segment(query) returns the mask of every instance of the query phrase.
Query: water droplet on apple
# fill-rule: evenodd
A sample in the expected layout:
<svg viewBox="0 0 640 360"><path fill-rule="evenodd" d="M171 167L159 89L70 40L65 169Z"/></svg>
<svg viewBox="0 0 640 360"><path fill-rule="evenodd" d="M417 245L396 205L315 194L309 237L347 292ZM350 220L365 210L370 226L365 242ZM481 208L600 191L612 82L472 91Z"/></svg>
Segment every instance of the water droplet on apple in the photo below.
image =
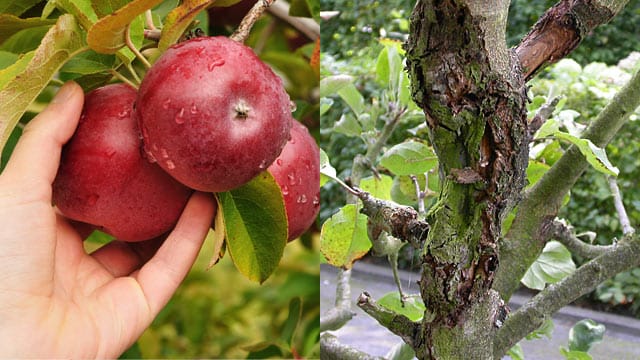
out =
<svg viewBox="0 0 640 360"><path fill-rule="evenodd" d="M290 193L289 192L288 186L284 185L281 190L282 190L282 193L285 197L286 196Z"/></svg>
<svg viewBox="0 0 640 360"><path fill-rule="evenodd" d="M300 195L297 199L297 203L305 203L307 202L307 198L305 194Z"/></svg>
<svg viewBox="0 0 640 360"><path fill-rule="evenodd" d="M196 105L194 104L192 104L190 108L190 113L194 115L198 113L198 110Z"/></svg>
<svg viewBox="0 0 640 360"><path fill-rule="evenodd" d="M185 122L184 115L184 108L181 108L179 112L176 115L174 119L177 124L182 124Z"/></svg>
<svg viewBox="0 0 640 360"><path fill-rule="evenodd" d="M173 161L169 160L168 159L165 163L168 169L171 170L175 169L175 165Z"/></svg>
<svg viewBox="0 0 640 360"><path fill-rule="evenodd" d="M205 48L201 46L200 46L196 48L196 53L200 55L204 52Z"/></svg>
<svg viewBox="0 0 640 360"><path fill-rule="evenodd" d="M318 196L316 196L318 195L314 196L313 202L312 202L315 207L319 206L320 202L320 200Z"/></svg>
<svg viewBox="0 0 640 360"><path fill-rule="evenodd" d="M295 174L293 173L291 173L287 175L288 181L289 179L289 184L291 185L295 185L296 183Z"/></svg>
<svg viewBox="0 0 640 360"><path fill-rule="evenodd" d="M121 119L127 118L130 114L130 110L128 109L124 109L118 113L118 117Z"/></svg>
<svg viewBox="0 0 640 360"><path fill-rule="evenodd" d="M162 106L165 110L168 109L169 109L171 103L171 99L167 99L163 102Z"/></svg>
<svg viewBox="0 0 640 360"><path fill-rule="evenodd" d="M282 166L283 164L283 160L281 159L277 159L276 162L277 165Z"/></svg>
<svg viewBox="0 0 640 360"><path fill-rule="evenodd" d="M297 109L297 105L294 101L290 101L290 105L291 111L292 113L296 111Z"/></svg>
<svg viewBox="0 0 640 360"><path fill-rule="evenodd" d="M149 151L145 146L144 152L146 156L147 161L150 163L156 163L157 161L157 160L151 151Z"/></svg>
<svg viewBox="0 0 640 360"><path fill-rule="evenodd" d="M225 64L225 60L221 58L213 58L209 64L208 65L208 69L209 71L213 71L215 67L221 66Z"/></svg>
<svg viewBox="0 0 640 360"><path fill-rule="evenodd" d="M97 202L99 198L99 195L95 194L90 194L92 195L89 195L86 201L89 206L94 206Z"/></svg>
<svg viewBox="0 0 640 360"><path fill-rule="evenodd" d="M116 151L115 149L108 149L106 153L106 154L108 158L112 158L115 155Z"/></svg>
<svg viewBox="0 0 640 360"><path fill-rule="evenodd" d="M153 143L152 146L152 151L157 152L159 148L158 148L157 144Z"/></svg>
<svg viewBox="0 0 640 360"><path fill-rule="evenodd" d="M259 169L263 170L264 169L267 167L267 163L266 158L264 161L263 159L259 165Z"/></svg>
<svg viewBox="0 0 640 360"><path fill-rule="evenodd" d="M160 149L160 154L163 159L168 159L169 156L167 150L163 148Z"/></svg>

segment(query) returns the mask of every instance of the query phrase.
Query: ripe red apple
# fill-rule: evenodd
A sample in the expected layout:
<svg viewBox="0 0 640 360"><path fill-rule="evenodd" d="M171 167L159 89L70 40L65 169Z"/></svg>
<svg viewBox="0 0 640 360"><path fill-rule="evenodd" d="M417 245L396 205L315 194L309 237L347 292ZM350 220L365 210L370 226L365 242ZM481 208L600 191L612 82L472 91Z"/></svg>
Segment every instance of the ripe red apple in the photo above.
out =
<svg viewBox="0 0 640 360"><path fill-rule="evenodd" d="M283 194L289 227L288 239L292 240L298 237L312 225L319 212L320 199L319 172L319 149L314 139L309 133L305 126L292 119L291 137L278 157L268 169L279 185Z"/></svg>
<svg viewBox="0 0 640 360"><path fill-rule="evenodd" d="M111 84L87 93L79 125L71 140L64 146L60 165L53 187L53 201L60 211L70 219L91 224L121 240L128 241L140 241L150 239L165 233L175 225L192 191L173 179L160 168L143 157L141 140L133 114L132 106L136 97L136 90L125 84Z"/></svg>
<svg viewBox="0 0 640 360"><path fill-rule="evenodd" d="M211 192L227 191L243 185L269 166L279 154L287 141L291 124L291 108L289 96L284 89L281 79L246 46L225 37L199 37L173 46L164 53L146 74L138 93L136 113L140 125L147 154L177 180L194 189Z"/></svg>

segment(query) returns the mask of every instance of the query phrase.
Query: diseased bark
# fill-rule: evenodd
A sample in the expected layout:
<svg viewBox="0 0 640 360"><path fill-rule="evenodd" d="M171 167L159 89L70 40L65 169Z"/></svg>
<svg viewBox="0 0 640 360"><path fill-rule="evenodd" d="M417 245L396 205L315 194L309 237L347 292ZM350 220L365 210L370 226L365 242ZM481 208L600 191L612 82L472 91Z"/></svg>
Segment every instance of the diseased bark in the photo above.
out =
<svg viewBox="0 0 640 360"><path fill-rule="evenodd" d="M452 359L459 358L492 359L491 338L495 331L494 315L505 313L498 295L490 290L498 263L497 243L503 217L515 202L524 184L527 155L526 93L519 64L506 48L504 37L508 2L462 1L425 1L418 2L411 18L410 38L407 48L407 61L414 101L424 110L432 143L440 161L439 177L442 189L438 201L426 216L431 228L422 256L421 294L427 308L415 354L421 359L440 358Z"/></svg>

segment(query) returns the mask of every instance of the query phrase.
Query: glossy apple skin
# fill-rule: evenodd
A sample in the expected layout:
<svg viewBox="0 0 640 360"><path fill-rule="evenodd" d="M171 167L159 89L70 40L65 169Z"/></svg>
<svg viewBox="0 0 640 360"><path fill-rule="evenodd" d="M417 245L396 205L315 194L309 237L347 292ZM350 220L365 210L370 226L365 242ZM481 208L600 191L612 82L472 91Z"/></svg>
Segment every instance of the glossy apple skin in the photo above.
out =
<svg viewBox="0 0 640 360"><path fill-rule="evenodd" d="M293 119L291 131L291 137L274 163L267 170L273 175L280 187L284 198L289 228L288 240L296 239L312 225L318 214L320 206L320 188L319 184L320 178L319 149L314 139L309 133L306 127Z"/></svg>
<svg viewBox="0 0 640 360"><path fill-rule="evenodd" d="M194 189L209 192L223 192L239 187L267 168L279 154L289 138L291 111L290 99L283 86L281 79L246 46L225 37L200 37L174 45L163 54L148 72L143 80L138 94L136 110L147 154L178 181Z"/></svg>
<svg viewBox="0 0 640 360"><path fill-rule="evenodd" d="M172 229L183 210L192 191L175 180L156 165L151 163L143 156L142 145L132 107L136 97L136 90L124 84L112 84L95 90L87 94L79 124L72 138L63 148L61 161L53 187L53 201L63 215L73 220L91 224L120 240L133 242L151 239Z"/></svg>

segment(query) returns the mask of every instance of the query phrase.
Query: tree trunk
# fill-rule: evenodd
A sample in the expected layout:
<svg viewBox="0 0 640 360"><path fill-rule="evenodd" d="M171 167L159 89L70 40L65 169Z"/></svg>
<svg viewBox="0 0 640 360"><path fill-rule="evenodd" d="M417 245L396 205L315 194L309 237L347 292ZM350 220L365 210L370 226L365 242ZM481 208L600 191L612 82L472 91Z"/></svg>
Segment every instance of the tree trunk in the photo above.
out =
<svg viewBox="0 0 640 360"><path fill-rule="evenodd" d="M425 112L431 142L440 160L439 176L442 189L438 201L426 216L431 229L422 253L421 294L427 309L414 345L418 359L493 359L493 336L506 314L504 304L497 293L491 289L498 262L498 239L503 218L514 205L525 183L525 174L528 158L526 110L526 88L516 55L506 47L505 30L509 1L462 0L440 1L420 0L416 5L411 18L410 37L407 46L407 64L410 75L414 100Z"/></svg>

